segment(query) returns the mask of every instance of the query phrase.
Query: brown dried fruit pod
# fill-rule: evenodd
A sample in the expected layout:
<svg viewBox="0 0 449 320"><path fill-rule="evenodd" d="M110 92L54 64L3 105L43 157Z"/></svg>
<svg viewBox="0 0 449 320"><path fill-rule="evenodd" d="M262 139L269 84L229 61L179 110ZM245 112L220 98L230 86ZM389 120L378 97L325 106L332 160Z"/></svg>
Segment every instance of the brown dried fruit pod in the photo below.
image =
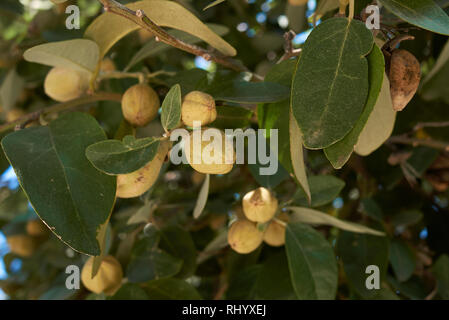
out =
<svg viewBox="0 0 449 320"><path fill-rule="evenodd" d="M411 100L417 91L420 81L421 75L420 64L414 55L407 51L402 49L397 49L392 52L391 57L389 71L390 89L393 106L394 111L402 111Z"/></svg>

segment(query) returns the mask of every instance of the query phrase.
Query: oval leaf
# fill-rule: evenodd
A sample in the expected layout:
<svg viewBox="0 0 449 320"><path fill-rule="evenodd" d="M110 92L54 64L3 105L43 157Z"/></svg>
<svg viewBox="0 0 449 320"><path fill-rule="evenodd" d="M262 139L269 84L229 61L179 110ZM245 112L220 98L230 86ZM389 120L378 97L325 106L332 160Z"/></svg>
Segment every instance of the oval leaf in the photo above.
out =
<svg viewBox="0 0 449 320"><path fill-rule="evenodd" d="M375 44L372 51L368 56L369 72L369 89L368 98L361 116L357 121L354 127L343 139L332 145L324 150L326 156L335 169L340 169L349 159L352 153L360 135L374 107L379 96L383 81L384 80L385 62L383 54L379 47Z"/></svg>
<svg viewBox="0 0 449 320"><path fill-rule="evenodd" d="M199 38L218 50L225 55L230 56L236 55L236 50L229 44L205 25L189 11L174 1L152 0L150 1L139 1L127 5L127 7L133 10L139 9L144 11L147 16L156 24L163 27L168 27L181 30L191 34ZM112 46L122 38L131 32L137 30L142 27L125 18L112 13L106 12L93 21L86 30L85 37L94 40L100 48L100 57L103 57Z"/></svg>
<svg viewBox="0 0 449 320"><path fill-rule="evenodd" d="M49 126L35 127L14 132L5 137L2 141L2 146L8 159L16 172L19 181L34 209L40 217L59 238L75 250L90 255L100 255L100 246L97 240L97 234L99 227L107 221L115 200L116 179L101 172L94 168L84 155L86 147L96 142L106 139L106 135L92 116L82 113L69 113L52 122Z"/></svg>
<svg viewBox="0 0 449 320"><path fill-rule="evenodd" d="M409 23L430 31L446 35L449 35L449 18L445 12L432 0L379 0L379 2L385 6L390 12Z"/></svg>
<svg viewBox="0 0 449 320"><path fill-rule="evenodd" d="M210 175L206 173L206 176L200 191L193 213L193 217L196 219L200 216L204 209L206 205L208 197L209 191Z"/></svg>
<svg viewBox="0 0 449 320"><path fill-rule="evenodd" d="M286 230L286 249L292 284L297 296L301 300L325 300L334 299L336 294L338 279L338 270L336 260L332 248L326 239L318 232L309 226L297 222L288 224Z"/></svg>
<svg viewBox="0 0 449 320"><path fill-rule="evenodd" d="M161 279L152 281L147 284L146 288L146 292L150 300L199 300L202 298L198 292L192 285L185 281L179 279L171 278L166 279Z"/></svg>
<svg viewBox="0 0 449 320"><path fill-rule="evenodd" d="M99 170L107 174L114 175L130 173L135 171L143 167L155 157L159 148L160 140L152 137L140 139L136 139L132 136L125 136L123 141L115 140L107 140L99 142L89 146L86 150L86 156L93 165Z"/></svg>
<svg viewBox="0 0 449 320"><path fill-rule="evenodd" d="M368 63L365 56L371 51L373 44L373 35L362 22L343 18L332 18L322 23L312 31L305 44L297 65L295 74L293 78L291 93L291 101L293 113L303 134L305 148L316 149L325 148L342 139L354 126L361 114L367 98L369 86L368 79Z"/></svg>
<svg viewBox="0 0 449 320"><path fill-rule="evenodd" d="M311 196L312 200L310 206L312 207L316 207L324 205L330 202L336 198L345 185L344 181L334 176L327 175L309 176L309 183ZM307 206L309 203L308 198L302 189L298 189L295 194L293 200L295 204L302 206Z"/></svg>
<svg viewBox="0 0 449 320"><path fill-rule="evenodd" d="M300 207L288 207L285 209L292 211L293 213L290 220L308 224L317 225L327 225L336 227L340 229L348 231L357 233L370 234L378 236L384 236L384 233L367 227L362 225L351 222L341 220L334 217L328 214L317 211L312 209Z"/></svg>
<svg viewBox="0 0 449 320"><path fill-rule="evenodd" d="M161 122L164 129L167 131L171 130L177 127L181 119L181 88L179 84L175 84L177 85L172 86L165 98L162 104Z"/></svg>
<svg viewBox="0 0 449 320"><path fill-rule="evenodd" d="M28 61L56 67L61 67L70 68L82 71L94 72L99 61L99 47L95 42L87 39L75 39L73 40L69 40L43 44L31 48L25 51L24 55L24 59Z"/></svg>

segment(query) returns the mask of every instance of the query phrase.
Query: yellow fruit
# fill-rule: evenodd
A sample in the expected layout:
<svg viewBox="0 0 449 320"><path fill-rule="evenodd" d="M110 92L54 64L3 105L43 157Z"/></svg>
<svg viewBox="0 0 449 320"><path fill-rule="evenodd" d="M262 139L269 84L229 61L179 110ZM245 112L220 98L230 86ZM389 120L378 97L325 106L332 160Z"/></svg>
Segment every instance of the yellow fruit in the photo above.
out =
<svg viewBox="0 0 449 320"><path fill-rule="evenodd" d="M243 203L243 210L246 217L251 221L264 223L272 219L275 214L278 207L278 201L271 193L268 189L261 187L247 193L243 198L242 205Z"/></svg>
<svg viewBox="0 0 449 320"><path fill-rule="evenodd" d="M272 220L268 225L265 231L263 239L265 243L266 243L272 246L281 246L285 244L285 235L286 227L280 223L276 221ZM285 214L283 214L279 216L279 220L284 221L284 222L288 221L288 216Z"/></svg>
<svg viewBox="0 0 449 320"><path fill-rule="evenodd" d="M145 84L138 84L129 88L124 94L122 100L122 111L125 118L129 123L135 126L144 126L154 119L157 116L160 105L160 101L156 92L149 86Z"/></svg>
<svg viewBox="0 0 449 320"><path fill-rule="evenodd" d="M19 256L24 257L28 257L32 255L35 250L37 246L37 244L34 239L30 236L29 235L19 234L21 235L16 235L8 236L7 238L7 242L9 246L11 252Z"/></svg>
<svg viewBox="0 0 449 320"><path fill-rule="evenodd" d="M409 51L398 49L392 52L390 63L389 75L391 96L394 110L399 111L403 110L413 97L415 94L419 86L421 74L419 61Z"/></svg>
<svg viewBox="0 0 449 320"><path fill-rule="evenodd" d="M205 93L198 91L192 91L185 96L183 100L181 111L181 115L183 123L188 126L193 127L194 125L194 121L199 121L202 127L212 122L216 119L217 115L215 104L213 97Z"/></svg>
<svg viewBox="0 0 449 320"><path fill-rule="evenodd" d="M89 73L71 69L59 67L55 67L50 70L45 79L44 84L44 89L46 94L53 99L60 102L68 101L80 97L88 90L90 74Z"/></svg>
<svg viewBox="0 0 449 320"><path fill-rule="evenodd" d="M158 177L160 170L168 151L170 145L170 141L161 141L158 151L154 159L142 168L132 173L119 175L117 177L117 185L116 196L120 198L130 198L139 196L146 192L154 184Z"/></svg>
<svg viewBox="0 0 449 320"><path fill-rule="evenodd" d="M232 224L228 231L228 242L232 249L237 252L242 254L246 254L251 252L258 248L262 242L263 238L263 233L258 230L256 223L246 220L238 220Z"/></svg>
<svg viewBox="0 0 449 320"><path fill-rule="evenodd" d="M288 0L288 3L293 6L299 6L307 4L308 0Z"/></svg>
<svg viewBox="0 0 449 320"><path fill-rule="evenodd" d="M113 295L121 286L122 281L123 277L123 273L122 268L119 262L112 256L105 256L102 261L98 272L94 278L92 278L92 272L94 257L90 257L85 264L82 269L81 278L83 285L89 290L93 292L98 294L103 292L107 295Z"/></svg>
<svg viewBox="0 0 449 320"><path fill-rule="evenodd" d="M116 67L115 64L112 59L108 58L104 58L106 59L103 59L100 66L100 70L103 72L111 72L116 71Z"/></svg>
<svg viewBox="0 0 449 320"><path fill-rule="evenodd" d="M27 222L26 229L27 233L32 236L41 237L39 236L44 236L48 233L48 229L45 224L40 221L42 220L34 219L36 220L31 220Z"/></svg>
<svg viewBox="0 0 449 320"><path fill-rule="evenodd" d="M185 150L187 159L192 168L200 173L207 174L225 174L231 171L235 162L236 156L233 146L232 139L228 138L223 131L213 128L211 129L194 130L186 141L187 144ZM210 141L204 141L207 139L203 136L205 132L211 134ZM218 148L214 148L215 145Z"/></svg>
<svg viewBox="0 0 449 320"><path fill-rule="evenodd" d="M6 121L8 122L12 122L19 119L20 118L26 115L26 113L21 109L10 109L6 114Z"/></svg>

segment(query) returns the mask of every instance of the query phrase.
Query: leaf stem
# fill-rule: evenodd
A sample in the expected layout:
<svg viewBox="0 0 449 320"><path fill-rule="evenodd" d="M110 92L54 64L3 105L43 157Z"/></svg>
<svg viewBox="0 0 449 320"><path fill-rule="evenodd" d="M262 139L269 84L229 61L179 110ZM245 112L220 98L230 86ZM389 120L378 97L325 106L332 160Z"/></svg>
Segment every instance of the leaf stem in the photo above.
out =
<svg viewBox="0 0 449 320"><path fill-rule="evenodd" d="M6 123L0 126L0 133L4 132L8 130L13 129L17 126L28 123L28 122L39 119L40 115L46 115L51 113L55 113L74 108L83 105L94 102L101 101L113 101L120 102L122 97L121 94L116 93L104 92L100 92L93 95L84 96L76 99L61 103L56 104L50 107L39 110L35 112L30 113L18 119L11 122Z"/></svg>
<svg viewBox="0 0 449 320"><path fill-rule="evenodd" d="M349 0L349 16L348 18L350 22L354 17L354 15L355 7L354 0Z"/></svg>

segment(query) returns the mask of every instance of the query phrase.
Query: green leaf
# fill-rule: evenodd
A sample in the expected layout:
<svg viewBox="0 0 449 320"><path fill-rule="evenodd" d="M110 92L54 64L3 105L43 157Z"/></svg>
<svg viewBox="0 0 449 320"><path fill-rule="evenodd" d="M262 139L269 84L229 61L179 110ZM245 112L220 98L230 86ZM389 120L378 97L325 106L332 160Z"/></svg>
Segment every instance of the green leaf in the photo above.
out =
<svg viewBox="0 0 449 320"><path fill-rule="evenodd" d="M293 115L292 111L290 108L289 119L289 126L290 148L290 154L292 165L293 171L296 178L304 191L307 198L308 203L312 202L311 201L311 193L305 167L303 149L303 139L301 131L296 120Z"/></svg>
<svg viewBox="0 0 449 320"><path fill-rule="evenodd" d="M251 118L253 116L253 112L250 110L242 107L232 106L216 106L217 114L217 119L209 126L216 128L229 129L242 128L249 127Z"/></svg>
<svg viewBox="0 0 449 320"><path fill-rule="evenodd" d="M343 231L339 235L337 241L337 252L343 262L343 267L348 281L358 294L365 298L369 298L375 296L376 290L368 290L366 287L366 280L368 276L365 272L368 265L377 265L380 271L381 283L385 278L388 265L389 251L389 241L387 237L379 237L371 235Z"/></svg>
<svg viewBox="0 0 449 320"><path fill-rule="evenodd" d="M95 71L100 58L98 45L93 41L86 39L73 39L75 40L70 40L48 43L33 47L25 51L24 55L24 59L28 61L56 67L60 67L69 68L81 71L86 71L92 73Z"/></svg>
<svg viewBox="0 0 449 320"><path fill-rule="evenodd" d="M146 292L150 300L201 300L201 297L195 288L191 285L185 281L177 279L171 278L155 280L148 283L146 287Z"/></svg>
<svg viewBox="0 0 449 320"><path fill-rule="evenodd" d="M449 96L447 88L447 76L449 73L449 41L447 41L437 60L435 64L431 70L422 82L420 90L421 97L426 100L435 100L440 98L444 100L446 103L449 102Z"/></svg>
<svg viewBox="0 0 449 320"><path fill-rule="evenodd" d="M136 139L132 136L128 135L123 138L123 141L115 140L106 140L90 145L86 150L86 156L95 168L103 172L110 175L127 174L135 171L143 167L155 157L157 153L160 144L160 140L152 137L139 139Z"/></svg>
<svg viewBox="0 0 449 320"><path fill-rule="evenodd" d="M179 226L169 226L162 229L160 235L161 233L161 239L160 248L164 250L173 256L179 258L183 260L183 264L181 270L177 275L177 277L182 278L186 278L192 275L196 268L196 264L197 252L193 241L190 234Z"/></svg>
<svg viewBox="0 0 449 320"><path fill-rule="evenodd" d="M289 60L285 60L280 63L275 65L270 69L265 77L264 81L270 82L277 83L291 88L293 74L298 60L290 59Z"/></svg>
<svg viewBox="0 0 449 320"><path fill-rule="evenodd" d="M147 238L142 238L135 246L132 251L130 261L127 268L127 277L130 282L146 282L152 280L166 278L176 275L181 269L183 262L182 260L174 257L155 247L153 239Z"/></svg>
<svg viewBox="0 0 449 320"><path fill-rule="evenodd" d="M393 215L391 218L391 223L396 227L402 227L404 228L417 223L422 220L423 216L422 212L418 210L405 210Z"/></svg>
<svg viewBox="0 0 449 320"><path fill-rule="evenodd" d="M438 287L438 292L442 299L449 300L449 256L445 254L442 254L435 263L432 268L432 272L436 278Z"/></svg>
<svg viewBox="0 0 449 320"><path fill-rule="evenodd" d="M149 57L154 56L163 52L173 47L160 41L156 41L155 38L150 38L145 44L139 51L137 51L128 64L125 69L126 72L135 65L140 62ZM190 34L180 30L168 30L167 32L174 37L183 41L190 44L196 44L202 41L202 40ZM224 26L210 23L212 24L206 24L211 30L220 36L227 34L230 29Z"/></svg>
<svg viewBox="0 0 449 320"><path fill-rule="evenodd" d="M354 128L342 139L324 150L326 156L335 169L340 169L349 159L352 153L360 135L377 101L382 85L384 77L385 63L383 54L379 47L375 44L372 51L368 56L369 80L369 87L368 98L362 113L360 117L355 124Z"/></svg>
<svg viewBox="0 0 449 320"><path fill-rule="evenodd" d="M309 182L311 197L312 200L310 206L312 207L316 207L324 205L330 202L336 198L345 185L344 181L334 176L324 175L317 176L313 176L309 177ZM308 198L302 189L298 189L295 194L293 200L295 204L302 206L308 206L309 204Z"/></svg>
<svg viewBox="0 0 449 320"><path fill-rule="evenodd" d="M267 103L281 101L288 98L289 94L288 87L276 83L268 82L258 82L236 81L228 81L211 87L207 89L207 92L213 96L216 100L220 100L230 102L250 104L257 103Z"/></svg>
<svg viewBox="0 0 449 320"><path fill-rule="evenodd" d="M355 146L354 150L358 155L367 156L377 149L390 137L393 130L396 118L396 113L393 109L390 91L390 84L387 76L385 74L381 90L377 101L362 131L359 136L357 143Z"/></svg>
<svg viewBox="0 0 449 320"><path fill-rule="evenodd" d="M318 300L334 299L336 294L338 279L338 270L336 261L333 250L327 240L318 232L309 226L297 222L288 224L286 230L286 250L292 283L298 299L303 300Z"/></svg>
<svg viewBox="0 0 449 320"><path fill-rule="evenodd" d="M149 300L149 298L147 294L144 289L143 289L139 286L135 284L129 283L127 283L122 285L118 291L111 297L107 297L107 300Z"/></svg>
<svg viewBox="0 0 449 320"><path fill-rule="evenodd" d="M366 58L373 46L373 36L363 22L344 18L333 18L325 21L313 29L305 44L296 68L296 72L293 78L291 96L291 102L293 113L303 134L304 145L311 149L320 149L328 147L343 138L352 129L362 113L368 94L369 87L368 78L368 63Z"/></svg>
<svg viewBox="0 0 449 320"><path fill-rule="evenodd" d="M390 244L390 260L392 267L397 279L402 282L408 280L412 275L415 269L416 265L416 258L412 250L406 243L401 240L392 240Z"/></svg>
<svg viewBox="0 0 449 320"><path fill-rule="evenodd" d="M322 23L312 31L305 44L296 68L296 72L293 78L291 97L291 102L293 113L303 134L305 148L320 149L328 147L341 139L352 129L362 113L368 94L368 63L365 56L370 52L373 46L373 37L371 33L362 22L343 18L332 18Z"/></svg>
<svg viewBox="0 0 449 320"><path fill-rule="evenodd" d="M139 9L144 11L147 16L156 24L162 27L167 27L177 29L193 35L209 44L226 56L236 56L236 50L204 24L189 11L179 4L173 1L155 0L152 1L140 1L128 4L127 7L133 10ZM139 25L125 18L115 14L106 12L97 18L90 24L85 33L85 37L94 40L100 48L100 57L103 57L116 42L131 32L140 29Z"/></svg>
<svg viewBox="0 0 449 320"><path fill-rule="evenodd" d="M204 6L203 11L205 11L210 8L215 6L227 0L216 0L214 1L205 7Z"/></svg>
<svg viewBox="0 0 449 320"><path fill-rule="evenodd" d="M407 22L411 24L430 31L446 35L449 35L449 18L445 12L432 0L379 0L379 2L395 15Z"/></svg>
<svg viewBox="0 0 449 320"><path fill-rule="evenodd" d="M2 110L3 112L11 110L15 105L23 90L25 86L25 82L23 78L18 75L15 69L11 69L7 74L1 85L0 90L0 102L2 106Z"/></svg>
<svg viewBox="0 0 449 320"><path fill-rule="evenodd" d="M383 219L383 214L382 210L375 200L371 198L362 198L360 204L360 211L362 212L371 218L377 221L381 222Z"/></svg>
<svg viewBox="0 0 449 320"><path fill-rule="evenodd" d="M92 116L82 113L73 112L64 115L46 126L29 128L11 133L2 140L2 146L8 159L16 172L18 179L33 207L40 217L60 239L77 251L91 255L100 255L100 246L97 240L97 234L99 227L107 221L114 203L115 198L116 178L105 174L95 169L85 157L85 151L86 147L96 142L106 139L106 135Z"/></svg>
<svg viewBox="0 0 449 320"><path fill-rule="evenodd" d="M313 209L301 207L287 207L286 209L293 212L291 216L291 221L299 222L307 224L316 225L327 225L339 228L340 229L356 233L369 234L379 236L384 236L385 233L375 230L359 224L347 221L341 220L330 215Z"/></svg>
<svg viewBox="0 0 449 320"><path fill-rule="evenodd" d="M178 126L181 119L181 88L179 84L175 84L177 85L172 86L166 96L162 104L161 122L163 127L166 131L172 130Z"/></svg>
<svg viewBox="0 0 449 320"><path fill-rule="evenodd" d="M207 173L199 193L193 212L193 216L195 219L199 218L205 207L206 206L209 193L210 175L208 174Z"/></svg>

